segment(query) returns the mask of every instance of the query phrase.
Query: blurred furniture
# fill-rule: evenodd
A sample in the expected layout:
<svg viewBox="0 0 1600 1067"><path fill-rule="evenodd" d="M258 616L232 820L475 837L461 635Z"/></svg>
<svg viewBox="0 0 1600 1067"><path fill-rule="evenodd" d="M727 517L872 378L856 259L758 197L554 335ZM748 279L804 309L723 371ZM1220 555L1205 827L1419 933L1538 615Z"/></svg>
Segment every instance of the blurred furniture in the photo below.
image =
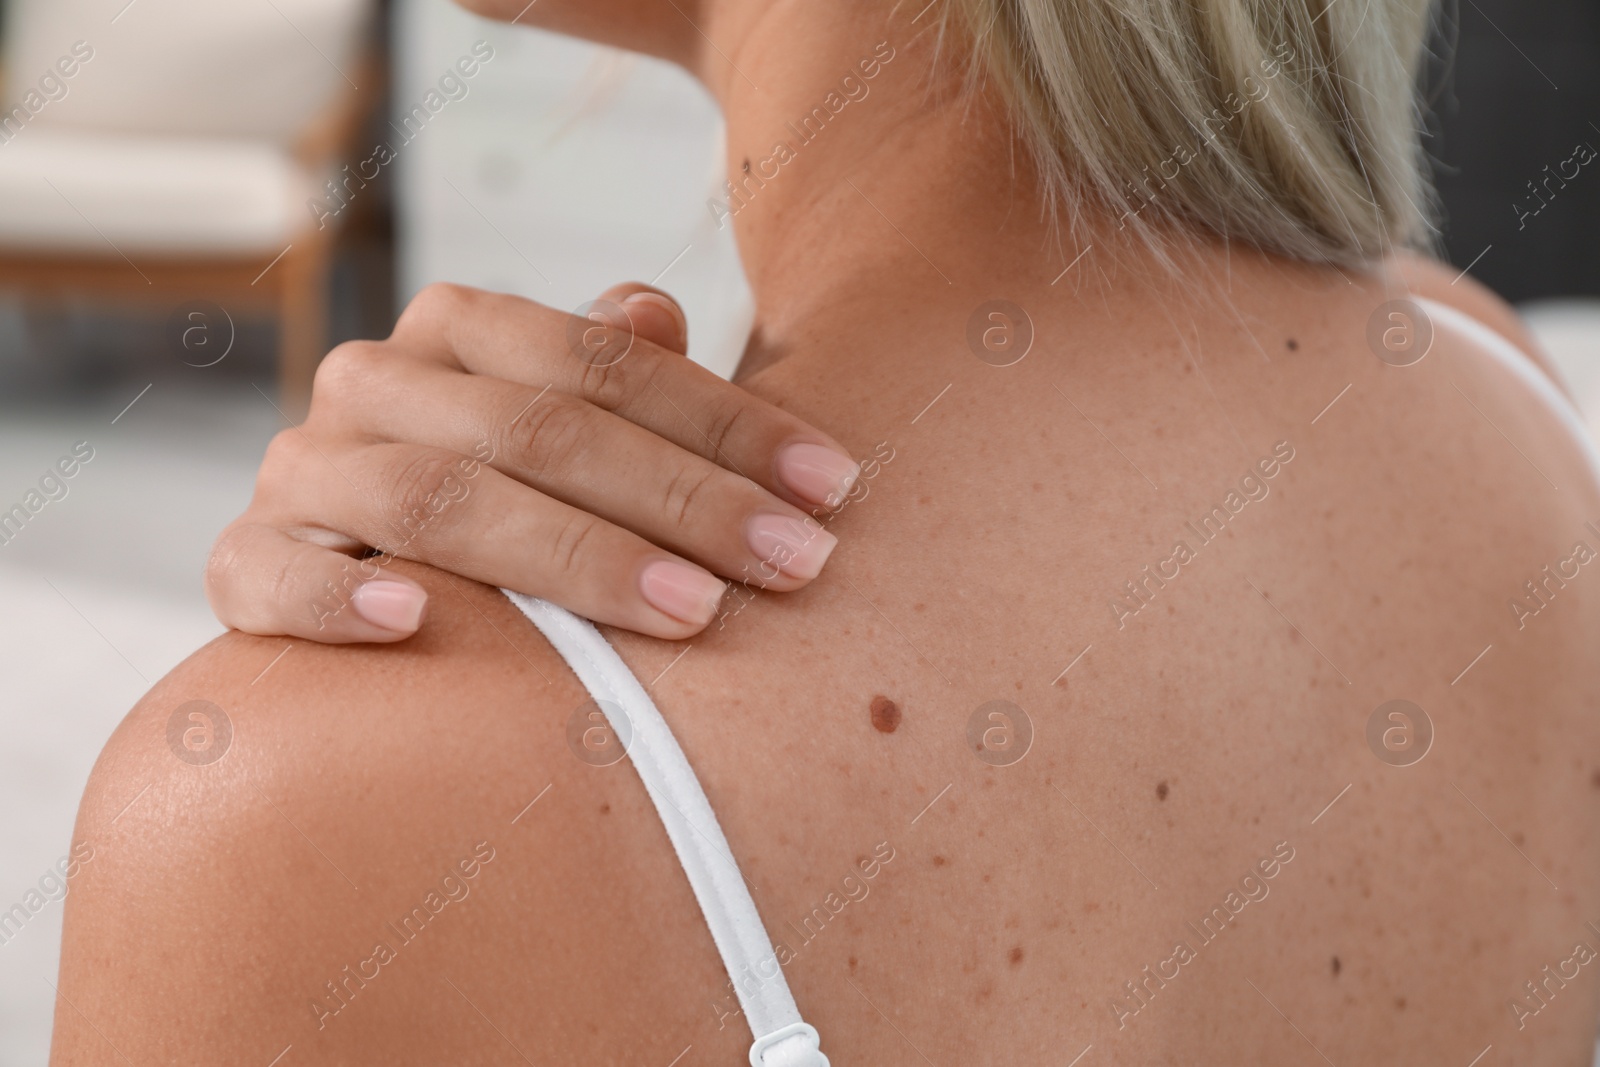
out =
<svg viewBox="0 0 1600 1067"><path fill-rule="evenodd" d="M379 68L368 46L374 0L263 0L247 3L200 0L9 0L5 45L3 110L0 114L0 287L23 291L33 303L90 297L106 304L176 306L196 300L212 300L229 311L265 311L279 318L280 393L287 408L302 405L324 344L331 244L345 211L313 210L312 202L338 207L326 188L343 166L364 112L382 96Z"/></svg>

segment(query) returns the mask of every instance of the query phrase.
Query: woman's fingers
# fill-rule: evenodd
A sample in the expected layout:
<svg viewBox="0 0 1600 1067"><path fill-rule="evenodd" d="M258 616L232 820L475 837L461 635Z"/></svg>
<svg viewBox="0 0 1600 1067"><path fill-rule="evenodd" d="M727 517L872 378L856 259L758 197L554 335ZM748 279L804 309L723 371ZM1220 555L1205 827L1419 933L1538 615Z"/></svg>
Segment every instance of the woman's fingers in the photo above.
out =
<svg viewBox="0 0 1600 1067"><path fill-rule="evenodd" d="M383 560L400 555L481 581L547 598L597 621L668 639L690 637L714 618L726 586L716 575L779 590L799 588L818 574L836 541L806 512L839 506L860 469L829 437L686 360L686 318L674 300L651 286L628 282L573 316L518 299L447 286L432 286L410 305L389 341L341 344L319 367L308 424L279 435L268 449L251 507L219 540L207 573L207 593L224 623L253 633L285 633L329 643L401 640L421 625L427 598L416 584L385 573ZM371 560L355 555L366 544L386 554Z"/></svg>
<svg viewBox="0 0 1600 1067"><path fill-rule="evenodd" d="M433 565L475 580L543 597L594 620L669 639L691 637L714 618L727 584L705 570L599 517L539 493L467 455L435 447L390 443L316 446L291 433L273 441L278 453L263 471L263 481L270 481L269 469L295 478L294 495L279 508L270 503L278 495L268 484L255 520L290 530L314 523L391 554ZM325 613L324 587L292 576L272 599L280 614L294 615L298 633L318 624ZM351 561L359 575L362 561ZM314 505L314 517L302 511Z"/></svg>
<svg viewBox="0 0 1600 1067"><path fill-rule="evenodd" d="M592 307L588 318L557 312L521 298L435 284L414 298L397 326L392 340L411 351L446 352L465 371L577 396L751 480L804 509L838 507L860 471L842 447L801 420L632 332L626 314Z"/></svg>
<svg viewBox="0 0 1600 1067"><path fill-rule="evenodd" d="M674 298L663 291L637 282L628 282L614 286L602 293L596 303L600 305L614 304L621 308L634 336L654 344L667 351L682 354L687 352L687 322L685 314Z"/></svg>
<svg viewBox="0 0 1600 1067"><path fill-rule="evenodd" d="M406 361L384 380L381 393L364 411L361 430L372 439L434 446L473 456L542 493L616 524L727 577L779 590L800 588L818 574L837 541L816 520L764 489L617 416L571 396L494 379L460 374L420 361ZM485 543L477 552L495 550Z"/></svg>
<svg viewBox="0 0 1600 1067"><path fill-rule="evenodd" d="M206 569L206 593L216 615L226 626L249 633L265 635L283 634L328 643L394 642L406 638L417 630L425 615L427 595L422 588L404 577L385 575L375 561L358 559L329 547L293 536L275 527L248 520L248 516L232 524L217 541Z"/></svg>

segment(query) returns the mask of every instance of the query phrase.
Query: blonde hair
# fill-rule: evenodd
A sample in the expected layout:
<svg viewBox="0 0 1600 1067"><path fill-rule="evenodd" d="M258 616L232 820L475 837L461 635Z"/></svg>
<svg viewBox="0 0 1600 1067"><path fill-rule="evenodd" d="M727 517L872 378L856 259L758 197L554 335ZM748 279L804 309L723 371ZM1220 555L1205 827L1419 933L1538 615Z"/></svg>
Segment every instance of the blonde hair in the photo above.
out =
<svg viewBox="0 0 1600 1067"><path fill-rule="evenodd" d="M1045 180L1073 215L1088 200L1109 211L1137 236L1160 245L1171 230L1205 230L1307 261L1363 267L1401 248L1419 248L1431 243L1434 201L1420 142L1422 116L1417 81L1430 24L1431 0L954 0L976 45L977 67L996 75Z"/></svg>

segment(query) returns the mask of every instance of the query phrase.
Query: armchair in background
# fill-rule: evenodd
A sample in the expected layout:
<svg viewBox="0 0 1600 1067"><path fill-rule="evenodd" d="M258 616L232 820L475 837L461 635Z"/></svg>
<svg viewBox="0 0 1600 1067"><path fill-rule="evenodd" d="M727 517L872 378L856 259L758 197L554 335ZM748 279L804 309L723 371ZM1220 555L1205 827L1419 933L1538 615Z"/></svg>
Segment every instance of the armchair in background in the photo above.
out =
<svg viewBox="0 0 1600 1067"><path fill-rule="evenodd" d="M280 392L287 407L302 405L326 339L328 273L337 221L307 209L336 175L366 112L382 99L381 66L370 47L374 0L262 0L246 3L205 0L10 0L7 9L0 125L0 284L41 305L83 296L128 307L203 299L231 308L269 312L278 318Z"/></svg>

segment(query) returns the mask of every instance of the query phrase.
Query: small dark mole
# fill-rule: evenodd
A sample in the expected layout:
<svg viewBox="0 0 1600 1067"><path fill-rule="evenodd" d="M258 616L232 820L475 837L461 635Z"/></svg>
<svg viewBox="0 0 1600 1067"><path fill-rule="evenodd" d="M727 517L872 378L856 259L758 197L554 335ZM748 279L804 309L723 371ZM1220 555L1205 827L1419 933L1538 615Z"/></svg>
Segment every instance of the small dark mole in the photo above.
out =
<svg viewBox="0 0 1600 1067"><path fill-rule="evenodd" d="M1331 969L1334 976L1338 976L1340 974L1342 967L1339 957L1333 955L1331 962Z"/></svg>
<svg viewBox="0 0 1600 1067"><path fill-rule="evenodd" d="M1159 800L1163 801L1167 798L1169 791L1169 784L1164 780L1157 784L1156 789L1156 794Z"/></svg>
<svg viewBox="0 0 1600 1067"><path fill-rule="evenodd" d="M1596 769L1591 776L1591 783L1596 789L1600 789L1600 769Z"/></svg>
<svg viewBox="0 0 1600 1067"><path fill-rule="evenodd" d="M1525 843L1524 835L1519 831L1513 831L1511 836L1515 844L1520 847Z"/></svg>
<svg viewBox="0 0 1600 1067"><path fill-rule="evenodd" d="M751 164L747 156L743 161L742 168L744 172L749 172L751 168Z"/></svg>
<svg viewBox="0 0 1600 1067"><path fill-rule="evenodd" d="M933 866L942 867L948 862L944 856L940 855L935 855L932 859Z"/></svg>
<svg viewBox="0 0 1600 1067"><path fill-rule="evenodd" d="M1024 956L1024 952L1021 946L1014 946L1009 953L1009 959L1012 965L1016 965L1020 964Z"/></svg>
<svg viewBox="0 0 1600 1067"><path fill-rule="evenodd" d="M881 695L873 696L869 709L872 726L881 733L894 733L902 721L902 714L896 703Z"/></svg>
<svg viewBox="0 0 1600 1067"><path fill-rule="evenodd" d="M858 961L856 957L852 956L848 958L848 964L849 970L852 974L855 973L858 965Z"/></svg>
<svg viewBox="0 0 1600 1067"><path fill-rule="evenodd" d="M914 605L914 611L920 613L926 611L926 603L918 603Z"/></svg>
<svg viewBox="0 0 1600 1067"><path fill-rule="evenodd" d="M1044 487L1042 482L1032 482L1032 488L1034 492L1038 492L1042 491Z"/></svg>
<svg viewBox="0 0 1600 1067"><path fill-rule="evenodd" d="M1169 615L1175 614L1175 606L1169 603L1168 607L1168 611Z"/></svg>
<svg viewBox="0 0 1600 1067"><path fill-rule="evenodd" d="M1298 344L1296 340L1290 337L1286 342L1286 346L1289 351L1296 351L1298 348Z"/></svg>
<svg viewBox="0 0 1600 1067"><path fill-rule="evenodd" d="M600 807L600 812L602 815L609 814L611 810L611 807L609 803L603 803Z"/></svg>
<svg viewBox="0 0 1600 1067"><path fill-rule="evenodd" d="M1398 997L1395 1001L1395 1005L1396 1009L1401 1011L1406 1010L1407 1002L1405 997Z"/></svg>

